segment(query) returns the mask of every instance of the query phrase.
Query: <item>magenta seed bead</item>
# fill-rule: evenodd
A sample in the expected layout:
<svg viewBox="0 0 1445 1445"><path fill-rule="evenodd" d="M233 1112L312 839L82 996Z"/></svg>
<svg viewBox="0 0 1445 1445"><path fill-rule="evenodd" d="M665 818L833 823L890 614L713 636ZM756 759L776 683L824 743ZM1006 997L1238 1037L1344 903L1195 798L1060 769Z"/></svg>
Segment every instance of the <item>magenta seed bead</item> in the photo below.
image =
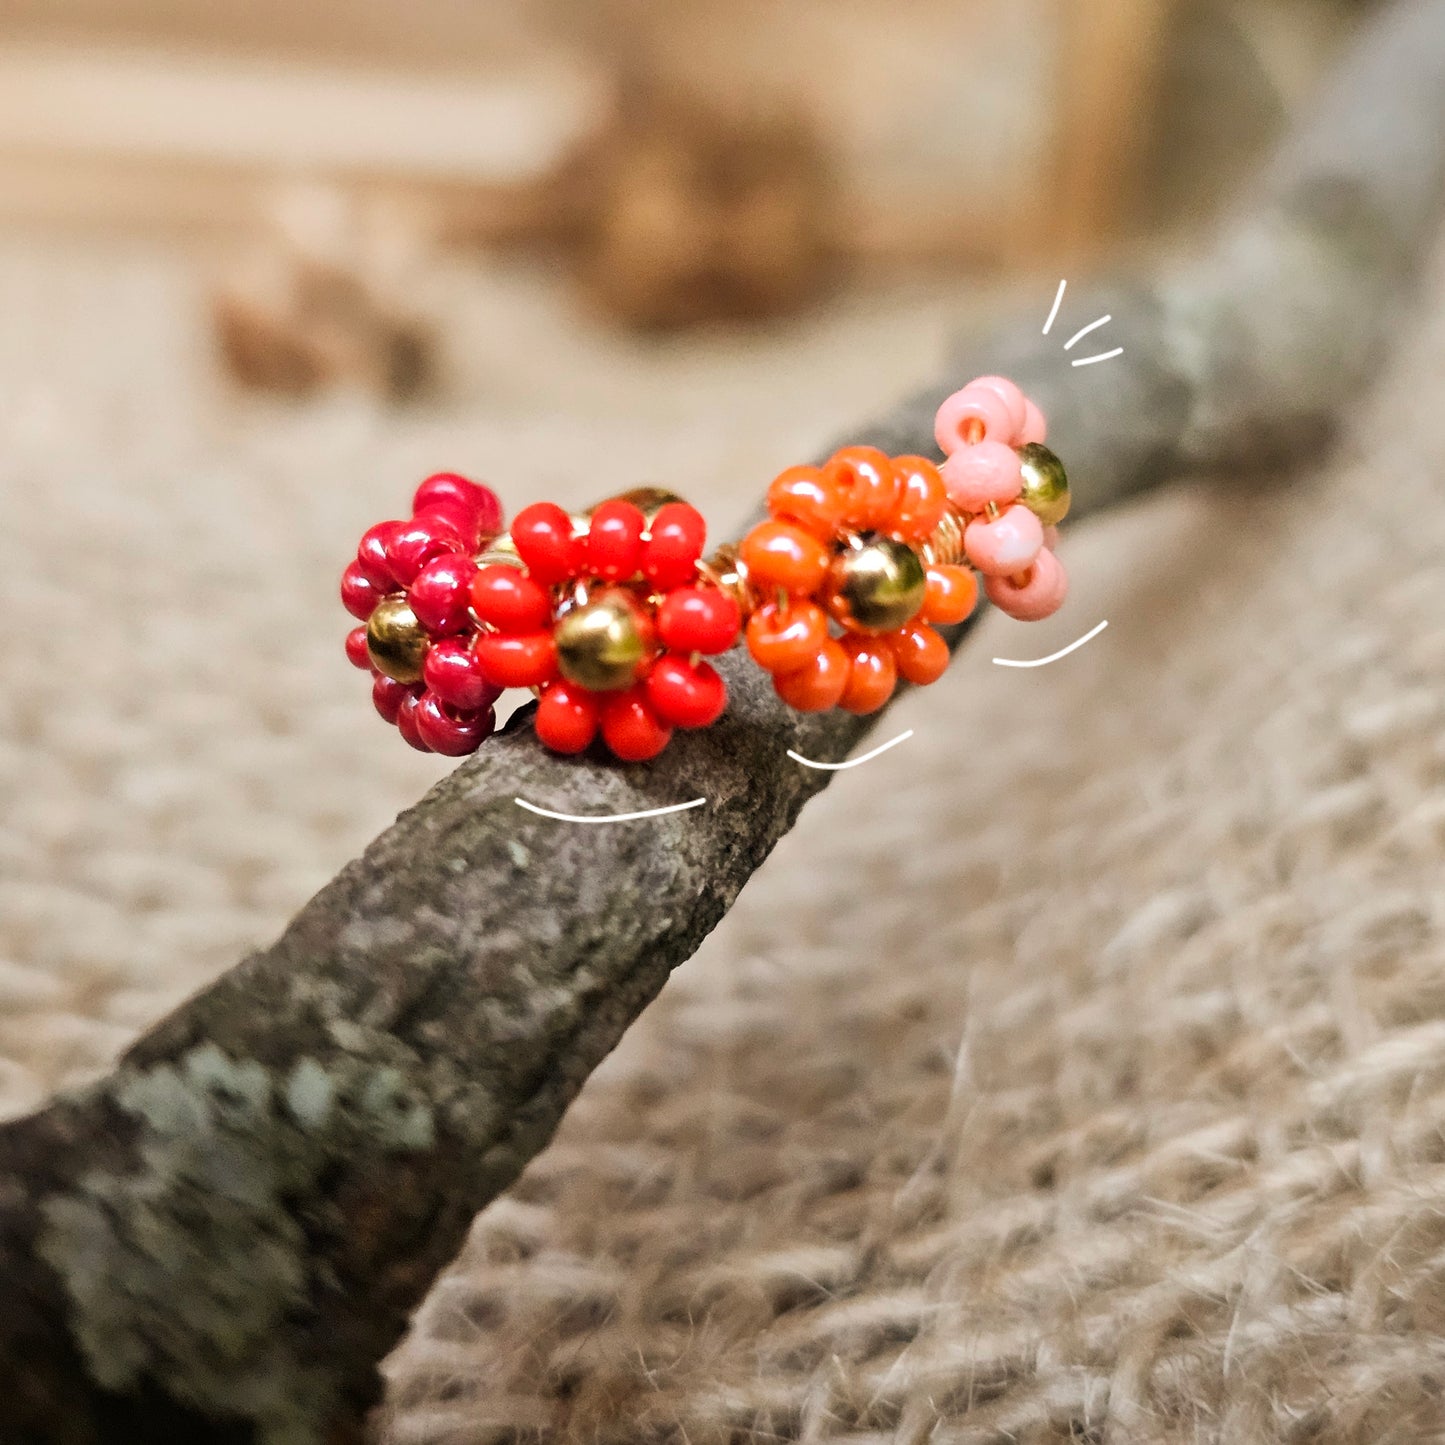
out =
<svg viewBox="0 0 1445 1445"><path fill-rule="evenodd" d="M368 619L384 592L393 590L393 584L388 584L385 589L378 589L364 573L359 562L353 562L343 572L340 588L340 596L344 607L353 617L363 622Z"/></svg>
<svg viewBox="0 0 1445 1445"><path fill-rule="evenodd" d="M421 696L415 709L415 725L421 740L434 752L447 756L463 756L474 752L493 730L495 719L490 707L483 712L463 713L448 708L435 694L428 692Z"/></svg>
<svg viewBox="0 0 1445 1445"><path fill-rule="evenodd" d="M419 572L408 590L408 600L418 620L433 636L444 637L461 632L468 626L471 583L478 569L470 557L452 553L433 558Z"/></svg>
<svg viewBox="0 0 1445 1445"><path fill-rule="evenodd" d="M354 667L363 670L370 670L371 666L367 643L367 629L363 626L351 630L346 637L345 648L347 658Z"/></svg>
<svg viewBox="0 0 1445 1445"><path fill-rule="evenodd" d="M457 507L470 517L478 532L488 538L494 537L502 530L503 512L499 498L491 489L454 473L439 473L428 478L419 486L413 500L413 514L418 513L439 504Z"/></svg>
<svg viewBox="0 0 1445 1445"><path fill-rule="evenodd" d="M423 667L424 680L429 690L455 709L465 712L479 712L494 705L502 691L487 678L476 655L465 640L453 637L436 642L428 648Z"/></svg>
<svg viewBox="0 0 1445 1445"><path fill-rule="evenodd" d="M421 696L421 689L409 688L406 697L403 698L396 721L397 728L406 742L415 749L422 752L430 752L431 748L421 735L419 727L418 712Z"/></svg>
<svg viewBox="0 0 1445 1445"><path fill-rule="evenodd" d="M368 529L362 536L357 552L357 564L361 572L372 585L382 593L393 591L398 583L392 570L390 548L391 542L396 530L401 524L395 521L384 521Z"/></svg>
<svg viewBox="0 0 1445 1445"><path fill-rule="evenodd" d="M374 706L379 715L388 723L396 724L401 707L406 698L417 690L414 686L401 683L379 672L374 678L372 694Z"/></svg>
<svg viewBox="0 0 1445 1445"><path fill-rule="evenodd" d="M468 551L468 543L455 518L445 511L433 510L420 513L409 521L398 524L389 541L388 555L393 575L403 586L409 586L424 566L435 557L449 553L458 553Z"/></svg>

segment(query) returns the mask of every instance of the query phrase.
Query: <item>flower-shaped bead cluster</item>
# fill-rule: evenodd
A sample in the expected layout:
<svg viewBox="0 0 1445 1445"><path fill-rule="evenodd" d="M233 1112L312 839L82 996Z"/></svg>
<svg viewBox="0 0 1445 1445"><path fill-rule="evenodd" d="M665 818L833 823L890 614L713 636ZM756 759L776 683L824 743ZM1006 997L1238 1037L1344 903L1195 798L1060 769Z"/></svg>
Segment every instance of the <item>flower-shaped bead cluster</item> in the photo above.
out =
<svg viewBox="0 0 1445 1445"><path fill-rule="evenodd" d="M582 525L553 503L531 505L517 515L510 531L518 565L499 563L480 568L470 588L474 617L488 629L476 639L475 652L485 675L498 687L528 687L538 692L536 731L543 744L561 753L580 753L598 734L621 760L643 761L663 751L674 727L699 728L713 723L726 707L726 687L718 672L701 655L725 652L737 639L742 621L735 598L701 580L698 566L707 536L703 517L687 503L666 501L650 517L628 499L603 502Z"/></svg>
<svg viewBox="0 0 1445 1445"><path fill-rule="evenodd" d="M984 588L991 602L1013 618L1040 621L1060 608L1067 592L1067 575L1052 548L1053 528L1068 510L1067 480L1059 460L1045 446L1045 418L1012 381L997 377L984 377L972 382L942 403L935 421L936 441L947 456L941 471L950 502L967 518L963 542L968 561L984 576Z"/></svg>
<svg viewBox="0 0 1445 1445"><path fill-rule="evenodd" d="M859 714L875 711L890 698L899 677L920 685L936 681L948 663L948 647L934 627L964 621L977 603L977 583L969 569L936 559L929 541L948 511L948 493L939 469L921 456L890 457L874 447L840 449L823 467L793 467L775 479L766 497L770 519L751 529L738 553L759 603L748 620L745 638L752 657L773 676L775 689L787 704L801 711L824 711L837 705Z"/></svg>
<svg viewBox="0 0 1445 1445"><path fill-rule="evenodd" d="M372 672L375 709L416 749L455 756L473 752L494 728L493 706L501 690L486 677L471 644L470 591L477 567L473 556L502 530L502 509L492 490L448 472L426 479L416 491L411 518L380 523L363 534L356 558L344 571L340 593L345 607L361 624L347 635L346 653L355 666Z"/></svg>

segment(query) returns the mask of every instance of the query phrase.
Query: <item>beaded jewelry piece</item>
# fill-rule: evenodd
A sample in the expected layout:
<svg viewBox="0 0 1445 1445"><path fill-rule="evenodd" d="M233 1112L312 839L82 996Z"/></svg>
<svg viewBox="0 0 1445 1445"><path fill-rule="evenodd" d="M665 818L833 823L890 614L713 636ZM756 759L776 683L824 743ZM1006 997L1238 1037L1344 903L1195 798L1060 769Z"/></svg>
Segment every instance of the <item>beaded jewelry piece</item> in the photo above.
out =
<svg viewBox="0 0 1445 1445"><path fill-rule="evenodd" d="M599 735L618 759L641 762L662 752L675 728L705 728L726 709L726 684L705 658L729 650L741 636L786 703L800 711L876 711L891 697L899 678L923 686L942 676L950 655L937 627L962 622L975 610L980 586L998 608L1023 621L1050 616L1064 601L1068 579L1052 548L1070 500L1064 467L1046 446L1043 414L1010 381L986 376L945 400L934 425L944 463L857 446L844 448L823 465L789 468L767 490L768 519L705 561L706 523L694 508L667 492L647 488L608 500L580 519L549 502L526 507L504 534L500 506L493 492L449 473L429 478L416 493L413 518L370 528L342 581L342 602L363 624L346 639L349 659L372 672L375 708L415 747L456 756L474 751L494 727L493 705L505 687L528 687L537 695L536 735L554 752L580 753Z"/></svg>

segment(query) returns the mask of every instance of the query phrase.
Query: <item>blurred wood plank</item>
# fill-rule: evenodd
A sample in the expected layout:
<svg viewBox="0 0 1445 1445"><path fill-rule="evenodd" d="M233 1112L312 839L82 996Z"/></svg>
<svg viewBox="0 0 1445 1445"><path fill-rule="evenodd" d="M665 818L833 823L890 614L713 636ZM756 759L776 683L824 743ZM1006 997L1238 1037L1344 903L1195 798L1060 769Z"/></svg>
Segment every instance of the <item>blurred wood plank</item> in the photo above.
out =
<svg viewBox="0 0 1445 1445"><path fill-rule="evenodd" d="M494 75L439 76L148 49L11 43L0 50L0 208L7 212L190 224L225 224L253 206L257 191L281 178L301 176L343 179L451 197L522 190L552 170L594 121L606 97L598 77L560 59Z"/></svg>

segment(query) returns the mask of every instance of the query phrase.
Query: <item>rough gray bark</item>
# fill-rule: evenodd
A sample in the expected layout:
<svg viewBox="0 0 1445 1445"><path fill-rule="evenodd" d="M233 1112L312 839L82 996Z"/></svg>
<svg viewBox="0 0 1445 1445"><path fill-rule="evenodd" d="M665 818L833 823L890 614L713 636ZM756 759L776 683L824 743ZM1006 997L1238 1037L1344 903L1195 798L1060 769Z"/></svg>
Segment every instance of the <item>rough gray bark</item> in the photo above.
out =
<svg viewBox="0 0 1445 1445"><path fill-rule="evenodd" d="M0 1132L0 1441L82 1445L128 1439L291 1445L358 1439L379 1385L376 1367L476 1213L544 1146L585 1077L712 927L828 775L795 767L785 749L840 760L871 726L842 713L807 719L787 713L759 673L734 657L725 664L733 704L718 727L678 738L658 763L640 769L555 759L538 750L524 724L461 766L313 899L274 946L249 958L142 1038L107 1078ZM1445 0L1398 4L1372 28L1311 127L1284 148L1249 204L1200 258L1148 284L1123 285L1106 300L1127 355L1105 366L1072 370L1031 313L994 344L971 348L935 387L858 436L903 452L928 449L932 408L948 389L981 369L1009 371L1043 402L1086 511L1187 470L1314 453L1334 411L1364 376L1429 236L1445 170ZM569 812L622 812L706 796L707 807L636 825L585 828L535 818L514 806L517 795Z"/></svg>

